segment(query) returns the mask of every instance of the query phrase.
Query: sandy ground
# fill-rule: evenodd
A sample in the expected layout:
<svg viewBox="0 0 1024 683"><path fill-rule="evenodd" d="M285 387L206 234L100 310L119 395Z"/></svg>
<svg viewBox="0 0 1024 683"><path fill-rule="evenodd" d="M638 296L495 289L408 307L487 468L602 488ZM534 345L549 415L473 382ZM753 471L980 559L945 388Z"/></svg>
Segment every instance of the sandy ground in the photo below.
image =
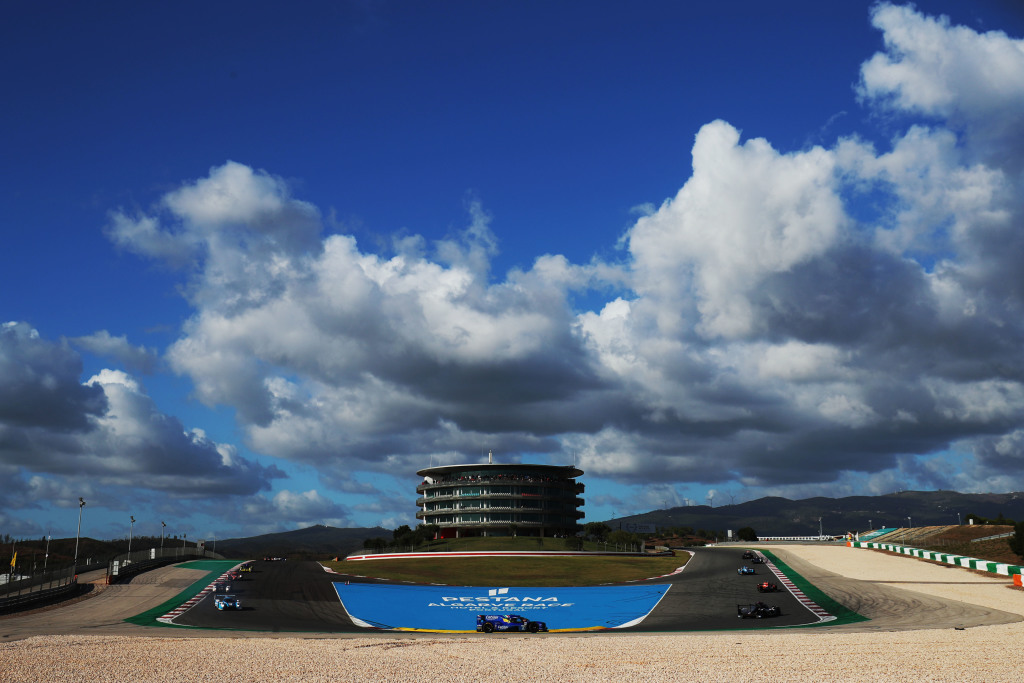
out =
<svg viewBox="0 0 1024 683"><path fill-rule="evenodd" d="M733 681L760 678L788 681L1020 681L1024 676L1024 591L1011 589L1009 580L867 550L832 546L767 546L822 589L873 620L836 627L689 634L466 637L332 637L325 635L247 637L180 638L173 632L133 627L99 615L116 603L115 586L94 598L67 608L80 624L76 628L35 630L68 635L34 636L0 644L0 681L459 681L471 679L535 681ZM0 622L0 638L18 637L19 629L39 628L39 619L56 618L32 615ZM160 597L134 596L134 609ZM66 626L69 612L52 610Z"/></svg>

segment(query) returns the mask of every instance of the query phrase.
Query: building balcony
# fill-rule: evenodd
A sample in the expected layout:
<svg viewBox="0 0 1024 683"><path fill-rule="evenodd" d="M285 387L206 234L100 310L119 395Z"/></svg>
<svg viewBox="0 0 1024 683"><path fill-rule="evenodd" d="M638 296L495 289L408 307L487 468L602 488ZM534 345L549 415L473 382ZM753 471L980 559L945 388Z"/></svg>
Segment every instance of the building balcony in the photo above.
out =
<svg viewBox="0 0 1024 683"><path fill-rule="evenodd" d="M482 479L437 481L432 484L422 481L416 488L417 493L423 493L428 490L438 488L466 487L492 485L548 488L549 489L571 490L575 493L583 493L585 484L571 480L552 480L548 481L523 479L524 480L497 478L480 478Z"/></svg>
<svg viewBox="0 0 1024 683"><path fill-rule="evenodd" d="M534 494L498 493L463 494L427 496L422 496L416 499L416 505L421 506L429 502L440 502L474 500L472 501L500 499L506 500L513 499L528 501L560 501L564 504L569 505L581 506L585 503L582 498L573 497L563 492L549 492Z"/></svg>

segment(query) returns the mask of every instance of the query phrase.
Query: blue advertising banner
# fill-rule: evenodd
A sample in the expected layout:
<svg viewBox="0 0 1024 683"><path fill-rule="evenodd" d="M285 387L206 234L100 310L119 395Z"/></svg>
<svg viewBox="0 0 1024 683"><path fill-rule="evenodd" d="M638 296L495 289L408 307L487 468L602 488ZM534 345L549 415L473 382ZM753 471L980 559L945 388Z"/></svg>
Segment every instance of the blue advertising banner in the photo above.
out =
<svg viewBox="0 0 1024 683"><path fill-rule="evenodd" d="M333 583L345 610L357 625L369 628L440 632L475 632L477 614L502 615L517 614L533 621L545 621L549 631L578 631L622 628L638 624L653 610L670 588L670 584L586 587L549 587L545 588L509 587L430 586L357 583Z"/></svg>

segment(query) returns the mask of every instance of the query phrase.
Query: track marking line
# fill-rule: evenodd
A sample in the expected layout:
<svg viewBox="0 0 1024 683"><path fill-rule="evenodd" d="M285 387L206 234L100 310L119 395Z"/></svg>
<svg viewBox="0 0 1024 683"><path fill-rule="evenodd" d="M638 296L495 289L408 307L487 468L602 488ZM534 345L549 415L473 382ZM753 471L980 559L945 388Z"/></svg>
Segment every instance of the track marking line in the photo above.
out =
<svg viewBox="0 0 1024 683"><path fill-rule="evenodd" d="M783 586L806 608L819 619L819 623L834 620L838 618L830 613L804 594L804 592L799 588L780 570L775 565L770 559L757 551L758 556L762 558L764 565L769 568Z"/></svg>

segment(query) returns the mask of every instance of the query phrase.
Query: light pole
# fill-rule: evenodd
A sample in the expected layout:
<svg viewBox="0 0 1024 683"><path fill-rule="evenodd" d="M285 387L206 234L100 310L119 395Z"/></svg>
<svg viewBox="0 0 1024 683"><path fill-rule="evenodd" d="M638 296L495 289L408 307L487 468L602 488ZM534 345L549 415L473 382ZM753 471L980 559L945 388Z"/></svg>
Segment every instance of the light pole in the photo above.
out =
<svg viewBox="0 0 1024 683"><path fill-rule="evenodd" d="M136 520L133 515L130 518L130 532L128 548L128 562L131 563L131 549L133 534L133 526Z"/></svg>
<svg viewBox="0 0 1024 683"><path fill-rule="evenodd" d="M873 531L873 521L869 519L869 531Z"/></svg>
<svg viewBox="0 0 1024 683"><path fill-rule="evenodd" d="M958 519L958 526L961 525L962 525L961 517L961 513L959 512L957 513Z"/></svg>
<svg viewBox="0 0 1024 683"><path fill-rule="evenodd" d="M78 524L78 529L76 533L76 543L74 561L74 565L77 574L77 563L79 547L79 542L81 526L82 513L82 509L86 504L83 498L79 497L80 502L79 507L80 505Z"/></svg>
<svg viewBox="0 0 1024 683"><path fill-rule="evenodd" d="M51 536L48 532L46 542L46 548L44 558L44 573L47 567L48 557L48 548Z"/></svg>
<svg viewBox="0 0 1024 683"><path fill-rule="evenodd" d="M161 543L160 547L162 552L162 550L164 546L164 535L165 527L167 526L165 522L161 521Z"/></svg>
<svg viewBox="0 0 1024 683"><path fill-rule="evenodd" d="M820 541L824 539L822 527L822 517L819 517L819 541Z"/></svg>

